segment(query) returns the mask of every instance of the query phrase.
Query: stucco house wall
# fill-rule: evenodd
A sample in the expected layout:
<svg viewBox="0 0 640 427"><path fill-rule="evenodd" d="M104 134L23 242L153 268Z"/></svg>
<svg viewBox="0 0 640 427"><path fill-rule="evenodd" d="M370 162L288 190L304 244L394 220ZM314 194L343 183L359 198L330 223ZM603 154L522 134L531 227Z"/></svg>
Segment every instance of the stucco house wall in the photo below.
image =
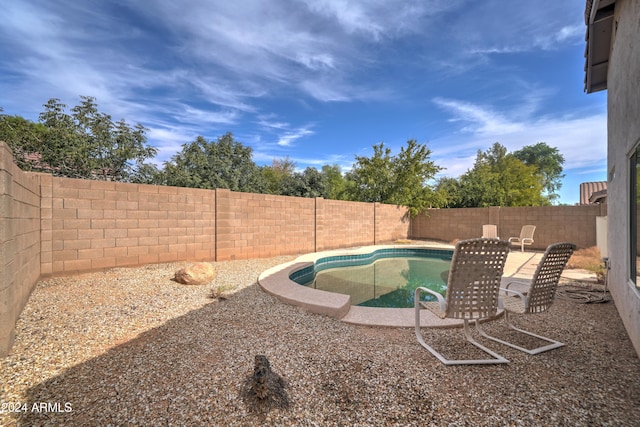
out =
<svg viewBox="0 0 640 427"><path fill-rule="evenodd" d="M630 168L630 156L640 142L640 0L617 0L615 4L615 11L612 26L612 37L607 76L608 133L608 242L610 263L609 286L619 313L636 350L640 355L640 290L630 278L630 251L631 227L630 216L631 190L630 177L635 171ZM597 37L596 33L589 37Z"/></svg>
<svg viewBox="0 0 640 427"><path fill-rule="evenodd" d="M633 172L630 167L630 155L640 142L640 1L627 0L616 2L614 24L613 43L608 74L608 143L609 199L610 213L608 242L612 266L611 276L612 292L622 319L636 350L640 355L640 290L631 280L629 276L630 267L629 244L631 237L629 216L630 196L630 177Z"/></svg>

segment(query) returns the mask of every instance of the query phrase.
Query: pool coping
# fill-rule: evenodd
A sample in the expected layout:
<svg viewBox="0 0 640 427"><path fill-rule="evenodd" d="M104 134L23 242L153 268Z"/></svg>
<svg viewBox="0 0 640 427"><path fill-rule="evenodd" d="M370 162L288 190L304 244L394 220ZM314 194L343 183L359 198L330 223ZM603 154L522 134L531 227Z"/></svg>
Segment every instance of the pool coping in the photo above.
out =
<svg viewBox="0 0 640 427"><path fill-rule="evenodd" d="M298 306L314 313L328 316L349 323L370 326L397 327L415 327L415 313L414 308L383 308L352 306L350 302L350 296L311 288L296 283L288 278L292 272L310 266L317 260L324 257L367 254L382 249L412 248L416 249L453 250L453 245L435 243L427 244L411 244L377 245L317 252L303 255L290 262L278 265L261 273L258 278L258 283L263 290L270 294L287 303ZM461 327L464 321L456 319L442 319L427 310L421 310L421 326L425 327L442 328ZM496 318L502 315L501 309Z"/></svg>

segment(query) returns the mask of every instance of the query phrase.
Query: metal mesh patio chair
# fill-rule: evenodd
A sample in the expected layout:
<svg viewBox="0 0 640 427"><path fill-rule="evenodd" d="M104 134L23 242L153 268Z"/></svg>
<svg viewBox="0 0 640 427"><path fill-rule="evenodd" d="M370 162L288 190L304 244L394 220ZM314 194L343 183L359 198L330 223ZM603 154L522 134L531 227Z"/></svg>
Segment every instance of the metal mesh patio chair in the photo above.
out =
<svg viewBox="0 0 640 427"><path fill-rule="evenodd" d="M446 365L508 363L508 360L474 340L470 333L469 321L494 318L497 314L500 283L509 249L509 242L496 239L480 238L460 241L456 244L449 271L447 289L445 297L427 288L419 287L415 290L415 332L418 342ZM469 359L453 360L445 358L423 339L420 323L421 306L441 318L462 319L466 340L494 358L492 359ZM420 296L423 291L436 297L437 301L431 302L420 301Z"/></svg>
<svg viewBox="0 0 640 427"><path fill-rule="evenodd" d="M576 248L575 244L563 242L549 245L537 267L528 289L524 292L509 289L510 285L522 282L509 282L506 287L501 289L506 294L502 296L502 302L505 312L505 321L511 329L547 342L548 344L532 349L528 349L500 339L487 335L480 325L477 325L479 331L482 336L533 355L566 345L558 341L523 330L513 325L510 318L510 314L518 314L541 313L546 312L551 306L554 300L558 283L566 264Z"/></svg>
<svg viewBox="0 0 640 427"><path fill-rule="evenodd" d="M498 235L497 230L497 226L493 224L486 224L482 226L483 228L482 237L485 238L499 238Z"/></svg>
<svg viewBox="0 0 640 427"><path fill-rule="evenodd" d="M536 229L536 225L524 225L521 230L519 237L511 237L507 240L513 245L521 245L521 251L524 252L524 245L531 245L534 241L533 237Z"/></svg>

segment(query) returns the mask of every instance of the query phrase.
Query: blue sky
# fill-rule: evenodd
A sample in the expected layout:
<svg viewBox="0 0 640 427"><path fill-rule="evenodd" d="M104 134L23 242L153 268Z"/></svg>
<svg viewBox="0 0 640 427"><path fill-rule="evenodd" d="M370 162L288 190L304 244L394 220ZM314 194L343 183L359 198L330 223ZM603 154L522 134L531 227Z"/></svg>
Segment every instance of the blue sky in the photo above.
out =
<svg viewBox="0 0 640 427"><path fill-rule="evenodd" d="M0 28L0 104L6 113L36 120L48 98L58 98L70 107L79 104L81 95L96 97L100 111L149 128L148 142L160 149L156 161L164 162L199 134L211 140L231 131L239 142L252 147L256 164L267 164L287 156L301 168L335 163L348 170L357 156L370 156L373 145L383 141L395 153L411 138L428 145L437 164L444 168L441 175L457 177L471 167L477 153L498 141L511 152L541 141L559 149L566 159L561 203L578 203L580 182L606 180L606 91L588 95L583 92L584 64L584 0L505 1L501 0L237 0L140 1L110 0L3 0Z"/></svg>

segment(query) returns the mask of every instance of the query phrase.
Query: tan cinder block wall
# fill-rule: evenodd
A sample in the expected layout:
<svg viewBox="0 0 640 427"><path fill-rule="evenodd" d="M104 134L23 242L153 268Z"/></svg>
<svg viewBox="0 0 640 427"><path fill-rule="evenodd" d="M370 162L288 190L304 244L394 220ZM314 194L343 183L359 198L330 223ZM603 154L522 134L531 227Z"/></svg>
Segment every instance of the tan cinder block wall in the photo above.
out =
<svg viewBox="0 0 640 427"><path fill-rule="evenodd" d="M447 242L451 242L456 239L464 239L482 236L482 225L490 223L489 220L490 208L466 208L464 209L429 209L426 214L421 214L413 218L411 226L411 237L415 239L429 239Z"/></svg>
<svg viewBox="0 0 640 427"><path fill-rule="evenodd" d="M567 241L575 243L579 248L587 248L596 245L596 216L607 216L607 205L586 205L582 206L509 207L503 207L452 209L433 209L424 214L418 216L412 221L411 237L417 239L430 239L451 242L457 239L468 239L482 236L482 224L497 224L499 238L506 239L513 236L518 236L523 225L531 224L536 226L532 249L545 249L549 244L561 241Z"/></svg>
<svg viewBox="0 0 640 427"><path fill-rule="evenodd" d="M244 193L218 189L217 194L217 261L240 259L261 258L281 255L313 252L315 237L315 200L310 198L302 198L262 194Z"/></svg>
<svg viewBox="0 0 640 427"><path fill-rule="evenodd" d="M215 259L215 191L196 189L50 177L42 178L43 204L48 206L43 211L43 239L42 244L44 256L42 268L43 275L70 274L107 268L186 260L194 261Z"/></svg>
<svg viewBox="0 0 640 427"><path fill-rule="evenodd" d="M13 162L13 156L8 146L0 141L0 337L0 356L7 355L14 341L14 326L31 293L40 275L40 188L38 175L24 173Z"/></svg>
<svg viewBox="0 0 640 427"><path fill-rule="evenodd" d="M374 243L377 244L392 242L399 239L405 239L409 236L409 232L411 220L406 207L376 203L375 206L375 239Z"/></svg>
<svg viewBox="0 0 640 427"><path fill-rule="evenodd" d="M374 203L352 202L333 200L316 199L317 217L317 224L316 251L330 250L340 248L373 244L375 240L375 207Z"/></svg>

